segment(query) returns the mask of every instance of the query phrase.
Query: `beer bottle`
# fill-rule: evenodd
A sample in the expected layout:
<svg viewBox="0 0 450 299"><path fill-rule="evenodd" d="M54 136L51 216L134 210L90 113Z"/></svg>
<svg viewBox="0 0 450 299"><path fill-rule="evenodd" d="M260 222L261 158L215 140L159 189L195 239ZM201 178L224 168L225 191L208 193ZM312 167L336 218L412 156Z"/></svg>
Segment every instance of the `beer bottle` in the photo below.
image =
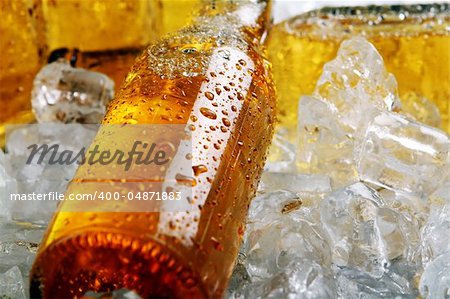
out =
<svg viewBox="0 0 450 299"><path fill-rule="evenodd" d="M206 298L222 296L231 275L244 232L245 220L250 202L255 193L272 135L275 118L275 93L270 74L270 66L264 57L263 43L270 18L270 1L212 1L207 3L192 24L148 47L137 59L116 97L111 103L102 125L117 124L131 126L137 124L183 125L191 131L192 153L191 158L194 181L191 192L196 205L187 212L74 212L81 202L65 201L60 204L41 245L31 273L30 293L32 298L80 298L89 291L106 292L124 288L134 291L142 297ZM100 171L91 165L82 165L66 193L86 192L87 188L74 182L88 174L92 176L100 175ZM119 183L111 182L111 189Z"/></svg>

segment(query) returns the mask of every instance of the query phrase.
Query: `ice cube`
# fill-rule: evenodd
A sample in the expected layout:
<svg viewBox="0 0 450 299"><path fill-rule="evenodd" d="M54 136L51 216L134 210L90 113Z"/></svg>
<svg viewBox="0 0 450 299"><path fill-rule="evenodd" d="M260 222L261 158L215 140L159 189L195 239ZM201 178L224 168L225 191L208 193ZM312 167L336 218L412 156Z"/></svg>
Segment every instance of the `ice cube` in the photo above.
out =
<svg viewBox="0 0 450 299"><path fill-rule="evenodd" d="M306 258L312 261L316 261L321 265L330 265L330 249L324 237L324 233L318 224L317 211L312 213L311 209L315 209L313 200L299 198L296 194L285 191L279 191L261 196L255 199L251 206L244 244L241 251L247 258L248 272L252 279L267 279L284 270L294 258Z"/></svg>
<svg viewBox="0 0 450 299"><path fill-rule="evenodd" d="M352 136L346 132L340 123L336 115L332 110L330 104L322 100L313 97L305 96L300 99L299 105L298 132L299 138L297 159L299 171L309 173L324 174L332 177L333 188L340 187L358 181L356 169L354 165L353 152L354 142Z"/></svg>
<svg viewBox="0 0 450 299"><path fill-rule="evenodd" d="M2 149L0 149L0 219L4 218L5 219L9 219L11 214L11 207L10 194L17 192L17 184L16 180L12 177L9 172L11 171L9 165L8 161Z"/></svg>
<svg viewBox="0 0 450 299"><path fill-rule="evenodd" d="M328 234L331 242L332 257L334 264L341 267L345 266L352 267L362 271L378 273L383 271L383 267L389 263L389 261L386 245L382 238L382 233L376 224L377 220L379 208L384 205L383 199L378 195L376 191L361 183L356 183L345 188L334 192L328 195L321 203L320 217L324 227Z"/></svg>
<svg viewBox="0 0 450 299"><path fill-rule="evenodd" d="M398 192L394 190L383 188L373 185L373 189L377 189L378 192L386 202L389 207L390 208L404 215L405 217L414 218L417 223L416 225L421 226L425 223L428 218L429 212L429 203L427 199L422 197L415 196L410 194L406 194L402 192Z"/></svg>
<svg viewBox="0 0 450 299"><path fill-rule="evenodd" d="M442 206L436 205L432 207L432 211L430 213L429 219L425 226L423 227L421 232L422 238L422 256L424 263L426 263L443 254L446 252L450 252L450 242L448 238L450 235L450 201Z"/></svg>
<svg viewBox="0 0 450 299"><path fill-rule="evenodd" d="M272 140L272 143L269 150L269 154L264 168L265 171L274 172L290 172L295 171L295 160L296 150L294 145L284 136L278 132L276 132Z"/></svg>
<svg viewBox="0 0 450 299"><path fill-rule="evenodd" d="M401 273L406 275L405 276L389 271L380 276L375 276L357 269L345 267L341 269L337 269L336 274L337 291L339 298L351 299L370 298L417 298L417 293L411 284L408 275L416 269L403 269L410 273Z"/></svg>
<svg viewBox="0 0 450 299"><path fill-rule="evenodd" d="M12 165L10 174L18 184L15 192L26 195L34 193L37 194L64 193L69 182L73 177L78 166L75 162L68 165L62 165L58 163L50 163L51 154L46 155L42 161L42 163L38 163L38 157L34 158L31 163L27 163L30 153L29 146L34 144L39 145L46 144L49 146L55 145L59 146L59 153L67 149L77 154L83 147L87 148L92 141L96 133L97 126L92 126L77 124L48 124L30 125L10 128L12 131L7 134L7 142L6 146L8 150L7 161ZM47 223L50 219L57 206L58 201L54 200L27 201L17 200L9 203L9 209L12 219L32 223ZM77 135L77 139L72 137Z"/></svg>
<svg viewBox="0 0 450 299"><path fill-rule="evenodd" d="M317 83L315 92L315 96L328 102L339 117L340 122L354 131L360 129L363 124L366 123L373 107L391 111L399 108L400 104L397 93L397 84L394 76L387 72L382 58L374 46L363 37L357 36L344 41L341 44L335 59L325 64L323 70L322 74Z"/></svg>
<svg viewBox="0 0 450 299"><path fill-rule="evenodd" d="M419 286L421 295L425 298L433 299L436 298L450 298L450 251L449 251L437 257L431 262L427 265L421 277ZM441 238L448 238L448 235L442 235Z"/></svg>
<svg viewBox="0 0 450 299"><path fill-rule="evenodd" d="M234 268L232 276L231 276L227 291L226 290L225 298L237 298L241 297L243 291L247 285L251 283L251 279L249 274L247 270L248 266L247 264L246 257L241 251L238 256L236 264Z"/></svg>
<svg viewBox="0 0 450 299"><path fill-rule="evenodd" d="M379 113L369 125L358 156L358 172L361 179L376 185L419 196L428 196L437 188L446 176L450 167L449 156L449 139L446 133L434 128L418 123L399 114L379 110Z"/></svg>
<svg viewBox="0 0 450 299"><path fill-rule="evenodd" d="M17 275L17 282L20 282L19 278L23 277L24 290L28 290L28 281L30 269L34 260L39 244L45 231L45 227L41 226L34 226L26 223L8 222L4 222L0 221L0 274L12 268L17 267L22 274L21 277ZM0 299L5 294L1 292L2 289L0 277ZM21 297L10 296L10 298L23 298ZM14 272L18 275L17 271Z"/></svg>
<svg viewBox="0 0 450 299"><path fill-rule="evenodd" d="M272 191L280 189L300 193L306 192L321 193L326 193L331 191L330 177L323 175L310 174L312 175L304 174L292 174L288 173L268 172L264 172L261 179L266 191Z"/></svg>
<svg viewBox="0 0 450 299"><path fill-rule="evenodd" d="M377 216L375 224L385 245L385 251L387 256L390 261L399 258L403 258L413 263L418 261L416 260L420 242L419 227L417 219L411 214L406 211L399 212L389 207L380 207L377 212Z"/></svg>
<svg viewBox="0 0 450 299"><path fill-rule="evenodd" d="M450 203L450 177L448 176L446 180L441 185L430 197L430 201L433 203L439 203L441 204Z"/></svg>
<svg viewBox="0 0 450 299"><path fill-rule="evenodd" d="M439 108L432 102L425 97L421 95L414 92L409 92L401 97L402 107L401 112L407 116L417 121L433 127L439 128L441 124L441 120Z"/></svg>
<svg viewBox="0 0 450 299"><path fill-rule="evenodd" d="M24 286L24 284L21 272L17 266L15 266L10 269L4 273L0 274L0 294L1 298L27 299L27 298Z"/></svg>
<svg viewBox="0 0 450 299"><path fill-rule="evenodd" d="M354 37L342 42L335 59L325 64L323 71L312 96L304 96L300 99L298 111L298 133L299 137L298 156L297 160L300 171L304 172L326 174L332 178L333 188L336 189L358 181L354 155L354 151L358 152L360 142L363 137L368 121L381 109L390 111L399 109L400 105L397 93L397 85L394 76L386 71L382 58L373 45L362 37Z"/></svg>
<svg viewBox="0 0 450 299"><path fill-rule="evenodd" d="M306 259L293 259L285 268L283 271L269 278L242 286L240 289L234 291L228 298L240 298L244 299L257 298L287 298L292 299L297 298L301 299L318 298L335 298L335 285L332 273L329 269L313 261Z"/></svg>
<svg viewBox="0 0 450 299"><path fill-rule="evenodd" d="M104 74L71 67L67 61L60 59L43 67L37 75L34 81L34 85L32 93L32 105L36 118L40 123L51 122L55 122L70 123L74 122L83 123L99 123L105 114L107 105L114 96L114 82Z"/></svg>

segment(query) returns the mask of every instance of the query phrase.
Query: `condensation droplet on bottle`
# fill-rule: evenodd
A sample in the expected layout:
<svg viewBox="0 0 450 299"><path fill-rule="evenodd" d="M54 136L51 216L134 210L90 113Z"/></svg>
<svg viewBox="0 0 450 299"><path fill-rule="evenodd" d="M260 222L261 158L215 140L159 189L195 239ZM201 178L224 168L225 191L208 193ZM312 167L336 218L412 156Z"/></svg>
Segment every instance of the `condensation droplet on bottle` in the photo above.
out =
<svg viewBox="0 0 450 299"><path fill-rule="evenodd" d="M228 50L224 50L222 49L218 51L219 55L223 58L227 60L230 60L230 55L231 55L229 51Z"/></svg>
<svg viewBox="0 0 450 299"><path fill-rule="evenodd" d="M211 237L211 242L212 242L215 249L219 251L223 251L224 249L223 245L215 238L213 237Z"/></svg>
<svg viewBox="0 0 450 299"><path fill-rule="evenodd" d="M200 107L200 112L206 117L210 119L216 119L217 117L216 113L208 108L204 107L202 107L201 109Z"/></svg>
<svg viewBox="0 0 450 299"><path fill-rule="evenodd" d="M229 119L227 118L222 118L222 120L223 124L227 127L231 126L231 123Z"/></svg>
<svg viewBox="0 0 450 299"><path fill-rule="evenodd" d="M205 165L201 164L201 165L192 166L193 172L194 170L194 175L197 176L208 171L208 169Z"/></svg>
<svg viewBox="0 0 450 299"><path fill-rule="evenodd" d="M191 186L193 187L197 185L197 183L195 179L191 177L179 173L175 175L175 179L177 182L178 183L184 185Z"/></svg>
<svg viewBox="0 0 450 299"><path fill-rule="evenodd" d="M205 94L206 98L210 100L213 100L214 98L214 94L208 91L206 91Z"/></svg>

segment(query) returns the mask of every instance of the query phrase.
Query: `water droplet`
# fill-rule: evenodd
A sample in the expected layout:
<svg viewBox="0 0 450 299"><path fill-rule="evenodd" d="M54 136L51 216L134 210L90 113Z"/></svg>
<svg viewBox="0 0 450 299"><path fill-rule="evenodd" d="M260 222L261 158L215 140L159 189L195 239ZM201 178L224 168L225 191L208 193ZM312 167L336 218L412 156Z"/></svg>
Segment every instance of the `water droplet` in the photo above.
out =
<svg viewBox="0 0 450 299"><path fill-rule="evenodd" d="M224 50L222 49L218 51L219 55L223 58L227 60L231 59L230 58L230 54L231 55L229 51L228 50Z"/></svg>
<svg viewBox="0 0 450 299"><path fill-rule="evenodd" d="M239 65L246 66L246 63L244 59L240 59L238 62L241 64Z"/></svg>
<svg viewBox="0 0 450 299"><path fill-rule="evenodd" d="M197 166L192 166L194 173L195 176L197 176L208 171L207 167L204 165L195 165Z"/></svg>
<svg viewBox="0 0 450 299"><path fill-rule="evenodd" d="M174 120L169 116L165 115L161 115L161 117L159 117L163 120L165 120L171 122Z"/></svg>
<svg viewBox="0 0 450 299"><path fill-rule="evenodd" d="M214 98L214 94L208 91L204 93L206 94L204 95L208 98L206 99L213 100Z"/></svg>
<svg viewBox="0 0 450 299"><path fill-rule="evenodd" d="M219 251L223 251L224 249L223 245L215 238L213 237L211 237L211 240L215 249Z"/></svg>
<svg viewBox="0 0 450 299"><path fill-rule="evenodd" d="M193 54L197 52L197 49L194 47L185 47L181 49L181 52L184 54Z"/></svg>
<svg viewBox="0 0 450 299"><path fill-rule="evenodd" d="M184 185L191 186L193 187L197 185L197 183L195 179L191 177L181 174L179 174L179 173L175 175L175 180L179 183Z"/></svg>
<svg viewBox="0 0 450 299"><path fill-rule="evenodd" d="M227 127L231 126L231 123L228 118L223 118L222 120L223 124Z"/></svg>
<svg viewBox="0 0 450 299"><path fill-rule="evenodd" d="M219 95L220 95L222 91L221 90L220 88L216 87L215 90L216 94Z"/></svg>
<svg viewBox="0 0 450 299"><path fill-rule="evenodd" d="M199 119L194 115L191 115L190 118L193 122L195 122Z"/></svg>
<svg viewBox="0 0 450 299"><path fill-rule="evenodd" d="M243 99L244 101L244 95L243 97L242 93L238 92L237 95L238 100L242 101Z"/></svg>
<svg viewBox="0 0 450 299"><path fill-rule="evenodd" d="M200 112L206 117L210 119L216 119L217 117L216 113L213 111L205 107L201 107L203 108L200 108Z"/></svg>

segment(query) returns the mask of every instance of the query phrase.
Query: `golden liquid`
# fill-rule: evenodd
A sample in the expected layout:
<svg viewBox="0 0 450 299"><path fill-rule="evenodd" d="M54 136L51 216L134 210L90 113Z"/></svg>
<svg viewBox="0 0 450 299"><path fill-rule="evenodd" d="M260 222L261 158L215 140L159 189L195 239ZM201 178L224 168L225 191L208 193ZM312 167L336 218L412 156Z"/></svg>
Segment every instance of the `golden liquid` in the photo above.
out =
<svg viewBox="0 0 450 299"><path fill-rule="evenodd" d="M0 124L12 118L17 112L30 109L30 96L34 77L37 72L41 61L40 54L42 47L39 40L38 33L34 27L33 16L36 12L32 1L16 0L2 0L0 3L0 48L2 55L0 59Z"/></svg>
<svg viewBox="0 0 450 299"><path fill-rule="evenodd" d="M42 0L42 3L48 47L50 51L59 48L77 48L83 51L95 51L109 49L109 50L127 48L144 47L160 35L160 6L156 0L117 0L113 1L105 0Z"/></svg>
<svg viewBox="0 0 450 299"><path fill-rule="evenodd" d="M344 8L338 13L326 10L299 16L279 24L271 31L268 47L269 57L273 65L274 80L278 91L279 117L282 126L295 130L297 122L297 109L299 97L312 93L325 63L333 59L342 40L352 35L363 34L373 43L383 58L389 72L393 73L397 79L400 98L413 94L423 96L437 105L441 114L441 127L450 133L450 35L447 28L450 23L448 6L438 4L435 9L442 12L434 14L425 13L426 5L421 13L412 11L404 20L402 14L387 8L377 7L369 9L361 8L358 17L349 13L337 18L339 14L350 10ZM323 22L327 22L326 29L319 26ZM405 7L396 10L405 11L412 8ZM382 21L379 16L385 16Z"/></svg>
<svg viewBox="0 0 450 299"><path fill-rule="evenodd" d="M185 26L193 20L194 14L202 3L206 3L206 0L161 0L162 22L162 33L164 34L174 32L181 28Z"/></svg>
<svg viewBox="0 0 450 299"><path fill-rule="evenodd" d="M31 296L50 298L64 297L79 298L87 291L109 291L122 288L133 290L145 298L158 297L192 298L219 297L223 294L232 271L244 231L245 219L250 201L255 193L273 131L275 97L273 85L268 72L268 64L262 56L256 37L261 38L264 26L262 22L268 18L266 10L254 27L240 27L234 19L223 19L219 16L203 18L195 27L189 27L149 48L138 58L116 98L111 104L104 120L104 124L182 124L191 129L193 136L194 159L201 159L208 168L196 174L193 192L197 205L191 213L181 212L170 215L163 213L68 212L77 202L65 202L61 204L42 244L32 271ZM81 166L75 177L83 179L87 173L94 178L102 170ZM71 193L91 191L72 183L67 191ZM217 31L212 32L208 24L221 25L216 30L224 30L219 42ZM148 190L155 187L150 183L145 186ZM203 194L195 190L207 190Z"/></svg>

